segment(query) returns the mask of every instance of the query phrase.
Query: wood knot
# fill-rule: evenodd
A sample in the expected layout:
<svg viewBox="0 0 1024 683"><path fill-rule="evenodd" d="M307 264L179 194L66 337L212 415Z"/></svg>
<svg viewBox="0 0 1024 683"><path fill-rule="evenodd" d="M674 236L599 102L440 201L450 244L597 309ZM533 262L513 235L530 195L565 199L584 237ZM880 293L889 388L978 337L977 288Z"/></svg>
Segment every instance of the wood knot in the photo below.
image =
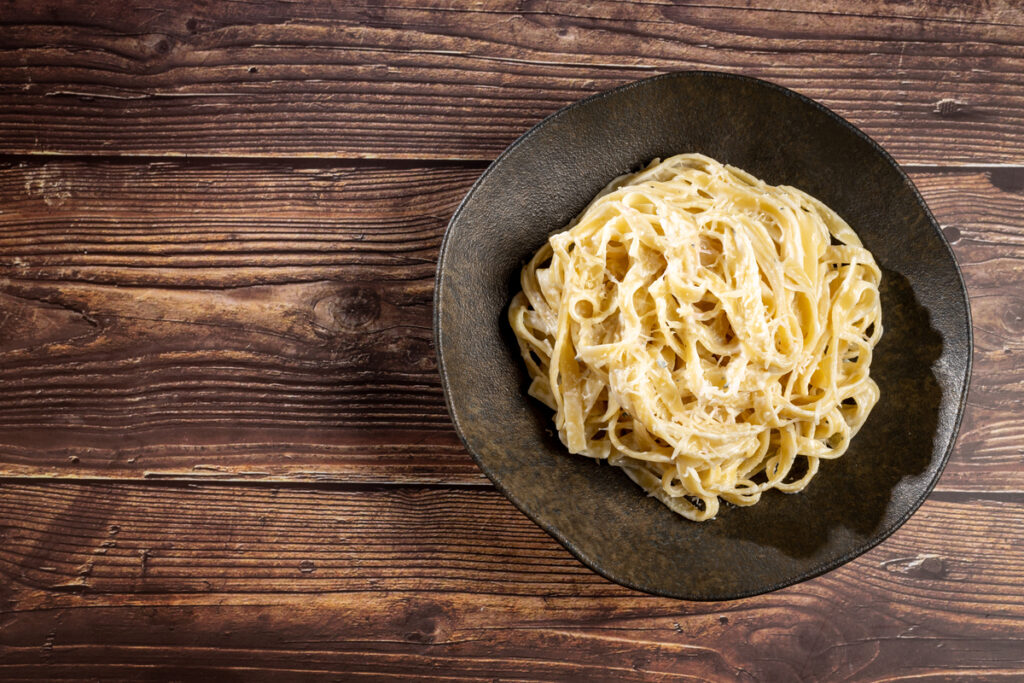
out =
<svg viewBox="0 0 1024 683"><path fill-rule="evenodd" d="M956 244L961 238L961 232L956 226L950 225L941 229L944 236L950 244Z"/></svg>
<svg viewBox="0 0 1024 683"><path fill-rule="evenodd" d="M138 39L139 48L144 57L165 57L171 52L173 45L167 34L157 33L141 35Z"/></svg>
<svg viewBox="0 0 1024 683"><path fill-rule="evenodd" d="M301 573L306 574L310 574L316 570L316 566L314 562L310 560L304 560L299 563L299 569Z"/></svg>
<svg viewBox="0 0 1024 683"><path fill-rule="evenodd" d="M379 318L381 311L380 297L375 290L366 287L352 286L335 292L317 301L313 310L315 323L320 327L329 331L338 329L355 330L366 328Z"/></svg>
<svg viewBox="0 0 1024 683"><path fill-rule="evenodd" d="M404 622L404 631L406 640L412 642L430 644L442 642L447 638L450 631L450 616L444 607L434 602L409 601L409 605Z"/></svg>
<svg viewBox="0 0 1024 683"><path fill-rule="evenodd" d="M1006 331L1012 335L1017 335L1024 334L1024 301L1014 300L1004 307L1002 319L1003 326Z"/></svg>

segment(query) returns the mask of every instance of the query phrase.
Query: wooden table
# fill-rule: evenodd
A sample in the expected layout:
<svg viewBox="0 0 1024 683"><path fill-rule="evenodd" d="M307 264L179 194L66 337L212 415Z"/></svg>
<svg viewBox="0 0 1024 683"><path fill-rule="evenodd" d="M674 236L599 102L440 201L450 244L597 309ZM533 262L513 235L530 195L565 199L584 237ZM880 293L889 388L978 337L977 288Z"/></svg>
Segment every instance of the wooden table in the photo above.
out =
<svg viewBox="0 0 1024 683"><path fill-rule="evenodd" d="M7 0L0 13L0 677L295 678L454 678L820 680L970 677L1019 680L1024 674L1024 192L1024 8L1012 0L983 3L738 0L690 4L484 0L472 3L231 1L99 2ZM531 125L569 102L639 78L694 67L765 77L821 101L877 139L910 173L953 245L971 294L976 346L973 386L960 439L937 489L914 517L887 542L830 574L768 595L726 603L692 603L652 597L614 585L586 569L493 489L461 447L445 411L432 344L431 299L438 244L453 209L490 160Z"/></svg>

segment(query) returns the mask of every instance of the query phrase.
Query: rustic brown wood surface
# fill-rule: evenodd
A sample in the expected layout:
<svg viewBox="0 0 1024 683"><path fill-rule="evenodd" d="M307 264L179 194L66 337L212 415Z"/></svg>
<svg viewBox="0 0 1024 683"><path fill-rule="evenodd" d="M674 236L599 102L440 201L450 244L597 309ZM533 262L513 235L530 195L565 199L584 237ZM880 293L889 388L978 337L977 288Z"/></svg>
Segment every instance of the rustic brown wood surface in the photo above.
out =
<svg viewBox="0 0 1024 683"><path fill-rule="evenodd" d="M462 489L407 487L292 489L10 482L1 488L0 518L24 520L3 530L2 567L19 581L12 597L19 609L2 625L6 648L0 674L14 677L43 669L53 675L133 675L152 669L175 675L187 673L356 673L396 676L563 678L768 680L1019 675L1024 641L1024 598L1019 585L1024 556L1012 540L1024 522L1024 503L939 493L884 545L827 576L776 593L729 603L692 603L646 596L607 582L578 563L496 492L477 487Z"/></svg>
<svg viewBox="0 0 1024 683"><path fill-rule="evenodd" d="M615 680L872 680L1024 677L1024 95L1024 11L1017 2L629 2L248 2L88 3L12 0L0 6L0 678L391 678ZM438 246L448 217L488 161L540 118L579 98L647 75L688 68L717 69L767 78L816 98L866 130L906 166L951 242L968 285L975 328L975 370L961 437L935 492L908 524L880 546L828 575L767 595L726 603L691 603L651 597L612 584L581 565L494 491L459 444L444 407L431 339L431 297Z"/></svg>
<svg viewBox="0 0 1024 683"><path fill-rule="evenodd" d="M964 3L869 0L855 4L833 0L804 2L727 0L707 6L659 2L515 0L431 3L433 10L418 2L178 2L176 10L130 0L88 3L11 0L4 7L6 50L1 65L0 151L21 153L184 154L390 158L491 159L536 120L585 95L668 70L703 68L740 72L792 86L836 109L877 138L902 162L988 161L1018 163L1024 160L1024 131L1021 127L1024 17L1016 0Z"/></svg>

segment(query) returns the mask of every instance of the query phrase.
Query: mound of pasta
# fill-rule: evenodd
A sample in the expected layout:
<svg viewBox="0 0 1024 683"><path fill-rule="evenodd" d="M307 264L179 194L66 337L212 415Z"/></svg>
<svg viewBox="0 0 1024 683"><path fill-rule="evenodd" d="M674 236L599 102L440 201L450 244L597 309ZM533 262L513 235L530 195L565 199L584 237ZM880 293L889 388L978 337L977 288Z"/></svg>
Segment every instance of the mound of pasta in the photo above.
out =
<svg viewBox="0 0 1024 683"><path fill-rule="evenodd" d="M880 396L869 372L873 349L882 334L878 265L848 224L824 204L794 187L770 185L743 171L698 154L682 154L613 180L563 231L553 235L521 271L521 287L507 312L531 380L529 393L553 409L557 433L570 452L606 461L623 469L631 479L678 514L697 522L715 518L722 500L741 506L756 504L765 490L801 491L818 472L820 460L841 457Z"/></svg>

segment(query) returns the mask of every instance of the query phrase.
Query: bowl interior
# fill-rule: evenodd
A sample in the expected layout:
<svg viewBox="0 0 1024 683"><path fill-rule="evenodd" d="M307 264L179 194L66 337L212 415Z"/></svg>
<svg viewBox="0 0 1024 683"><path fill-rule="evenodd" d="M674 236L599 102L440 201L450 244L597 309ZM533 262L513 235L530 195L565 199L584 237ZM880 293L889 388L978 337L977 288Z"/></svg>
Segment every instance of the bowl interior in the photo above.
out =
<svg viewBox="0 0 1024 683"><path fill-rule="evenodd" d="M918 507L936 482L954 441L966 396L971 360L971 331L966 292L952 253L915 188L890 157L860 131L817 103L780 87L749 78L706 72L685 72L647 79L578 103L551 116L519 139L482 175L452 219L442 247L435 296L435 333L445 394L457 430L483 471L519 508L594 570L619 583L655 594L702 600L735 598L767 591L822 573L858 555L888 536ZM806 490L793 496L772 491L751 508L725 506L714 521L690 523L647 496L619 470L567 452L551 427L551 411L526 395L526 374L505 315L523 264L552 232L560 230L611 178L649 163L650 159L695 151L741 168L771 183L794 185L821 199L849 222L882 267L883 334L871 370L882 397L848 451L840 460L825 462Z"/></svg>

